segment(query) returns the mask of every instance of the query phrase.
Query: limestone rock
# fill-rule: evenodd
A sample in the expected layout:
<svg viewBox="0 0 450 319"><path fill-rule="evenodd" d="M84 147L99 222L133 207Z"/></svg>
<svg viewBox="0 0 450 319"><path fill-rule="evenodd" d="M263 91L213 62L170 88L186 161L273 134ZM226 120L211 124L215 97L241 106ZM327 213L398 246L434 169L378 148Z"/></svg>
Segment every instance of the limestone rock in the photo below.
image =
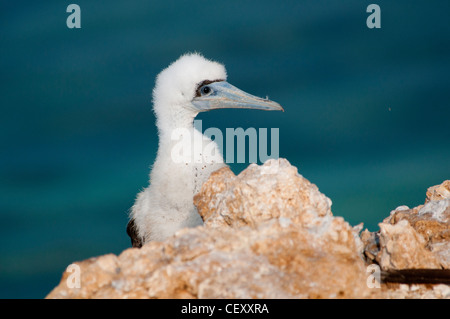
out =
<svg viewBox="0 0 450 319"><path fill-rule="evenodd" d="M390 268L400 269L405 268L439 268L450 269L450 199L444 199L430 201L424 205L411 209L402 209L393 211L390 216L383 221L380 225L381 232L380 237L381 246L380 265Z"/></svg>
<svg viewBox="0 0 450 319"><path fill-rule="evenodd" d="M418 269L423 268L439 268L440 264L436 257L426 248L426 240L411 227L407 220L403 220L393 225L385 223L380 223L381 234L380 235L380 243L381 247L380 264L381 268L385 270L396 269L410 269L414 268Z"/></svg>
<svg viewBox="0 0 450 319"><path fill-rule="evenodd" d="M319 191L317 187L298 174L297 169L283 159L276 161L272 160L261 166L251 165L236 177L229 169L223 169L213 174L194 200L205 222L204 226L182 230L164 242L150 242L140 249L130 248L118 256L108 255L80 262L81 288L67 288L67 273L62 278L61 283L49 294L47 298L353 298L380 297L380 290L368 289L366 267L361 255L363 245L358 235L360 228L353 228L342 218L333 216L330 209L331 201Z"/></svg>
<svg viewBox="0 0 450 319"><path fill-rule="evenodd" d="M139 249L130 247L118 256L110 254L75 263L79 268L79 289L70 284L75 273L65 272L59 284L46 298L407 298L411 297L450 298L450 287L445 285L435 285L431 288L424 285L382 285L382 289L370 289L368 283L368 264L377 263L385 269L397 269L407 267L448 268L450 204L445 191L447 186L430 188L427 203L414 209L400 207L380 224L380 231L375 233L365 231L359 236L362 225L352 227L341 217L334 217L331 211L331 201L284 159L267 161L263 166L251 165L236 177L227 167L213 173L194 200L205 226L183 229L164 242L150 242Z"/></svg>
<svg viewBox="0 0 450 319"><path fill-rule="evenodd" d="M234 175L227 166L212 174L210 179L204 184L200 193L195 196L194 202L207 227L221 227L225 226L234 227L248 226L253 228L261 223L274 218L288 218L294 223L311 229L319 227L332 216L331 209L331 200L321 193L316 186L297 173L297 169L289 164L287 160L281 159L276 161L272 160L261 166L252 164L238 176Z"/></svg>
<svg viewBox="0 0 450 319"><path fill-rule="evenodd" d="M426 193L426 203L430 201L446 199L450 199L450 180L445 180L442 184L438 185L428 188L427 192Z"/></svg>
<svg viewBox="0 0 450 319"><path fill-rule="evenodd" d="M446 180L442 184L428 188L427 197L425 204L411 209L406 206L397 207L380 225L380 232L375 233L363 232L361 238L365 246L365 254L367 258L379 263L382 269L417 269L421 268L430 269L450 269L450 181Z"/></svg>

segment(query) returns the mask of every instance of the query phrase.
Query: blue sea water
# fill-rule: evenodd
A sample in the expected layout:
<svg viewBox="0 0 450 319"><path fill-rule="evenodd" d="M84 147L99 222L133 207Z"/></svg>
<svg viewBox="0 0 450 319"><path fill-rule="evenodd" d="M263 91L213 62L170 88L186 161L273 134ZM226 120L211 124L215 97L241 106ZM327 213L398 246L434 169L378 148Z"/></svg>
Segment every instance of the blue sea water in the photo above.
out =
<svg viewBox="0 0 450 319"><path fill-rule="evenodd" d="M260 1L76 1L81 9L81 29L69 29L66 25L68 2L54 1L39 2L18 0L0 3L0 150L0 298L42 298L58 283L66 266L74 261L108 253L118 254L130 245L125 230L128 212L136 195L148 182L149 167L156 156L157 138L151 106L151 92L156 74L183 53L197 51L226 65L229 82L250 93L275 100L284 107L285 113L245 110L219 110L199 115L203 128L280 128L280 157L286 158L333 201L332 211L354 225L362 222L372 231L398 205L416 206L424 202L426 188L450 178L450 30L448 1ZM368 29L366 6L374 2L381 7L381 29ZM248 164L232 164L236 174Z"/></svg>

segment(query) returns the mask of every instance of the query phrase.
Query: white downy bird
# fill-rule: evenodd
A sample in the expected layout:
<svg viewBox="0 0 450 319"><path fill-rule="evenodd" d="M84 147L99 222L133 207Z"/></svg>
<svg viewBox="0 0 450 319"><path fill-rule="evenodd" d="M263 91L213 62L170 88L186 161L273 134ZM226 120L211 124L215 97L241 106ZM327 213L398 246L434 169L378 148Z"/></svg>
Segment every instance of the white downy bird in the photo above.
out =
<svg viewBox="0 0 450 319"><path fill-rule="evenodd" d="M223 108L244 108L266 110L284 110L278 103L248 94L226 82L227 75L224 65L206 59L200 55L195 53L183 55L158 75L153 93L153 105L159 136L159 146L156 159L150 174L150 185L139 194L131 211L127 232L131 239L133 247L140 247L149 241L161 241L173 235L177 230L187 227L194 227L203 224L192 199L212 172L226 165L216 143L194 128L193 121L199 112ZM184 155L179 157L180 149Z"/></svg>

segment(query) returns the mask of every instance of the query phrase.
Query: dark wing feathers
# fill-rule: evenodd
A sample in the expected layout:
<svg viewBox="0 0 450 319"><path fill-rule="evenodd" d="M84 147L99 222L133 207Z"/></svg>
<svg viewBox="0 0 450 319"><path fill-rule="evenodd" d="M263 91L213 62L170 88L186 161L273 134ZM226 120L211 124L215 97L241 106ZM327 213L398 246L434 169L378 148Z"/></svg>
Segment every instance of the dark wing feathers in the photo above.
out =
<svg viewBox="0 0 450 319"><path fill-rule="evenodd" d="M127 233L131 240L132 247L139 248L141 248L143 244L143 242L141 238L138 235L134 219L132 219L128 222L127 229Z"/></svg>

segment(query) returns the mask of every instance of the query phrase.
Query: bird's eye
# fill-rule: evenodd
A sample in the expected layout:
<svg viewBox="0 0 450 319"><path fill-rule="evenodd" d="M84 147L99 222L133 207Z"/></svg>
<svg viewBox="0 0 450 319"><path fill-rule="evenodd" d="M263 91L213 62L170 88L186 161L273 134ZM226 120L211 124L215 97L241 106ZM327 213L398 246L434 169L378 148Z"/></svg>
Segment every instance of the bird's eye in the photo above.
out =
<svg viewBox="0 0 450 319"><path fill-rule="evenodd" d="M202 95L206 95L210 94L212 90L211 89L209 86L205 86L201 88L201 91Z"/></svg>

